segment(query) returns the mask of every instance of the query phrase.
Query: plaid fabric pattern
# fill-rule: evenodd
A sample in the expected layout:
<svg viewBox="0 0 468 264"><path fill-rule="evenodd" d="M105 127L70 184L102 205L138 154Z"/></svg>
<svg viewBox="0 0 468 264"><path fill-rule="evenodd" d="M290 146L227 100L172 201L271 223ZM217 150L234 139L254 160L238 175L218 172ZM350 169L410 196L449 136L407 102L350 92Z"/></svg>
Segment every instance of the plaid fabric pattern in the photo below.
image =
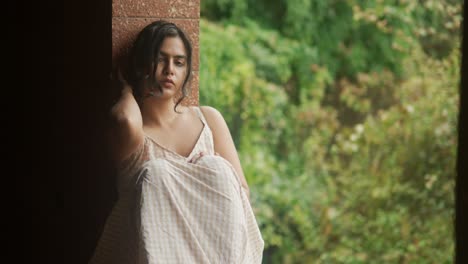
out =
<svg viewBox="0 0 468 264"><path fill-rule="evenodd" d="M221 156L215 155L212 134L198 106L196 110L204 126L196 145L188 157L184 157L160 145L147 136L142 146L121 167L118 183L119 199L107 221L94 255L89 263L152 263L225 263L246 264L261 263L264 243L247 196L232 165ZM200 159L193 159L201 152L205 153Z"/></svg>

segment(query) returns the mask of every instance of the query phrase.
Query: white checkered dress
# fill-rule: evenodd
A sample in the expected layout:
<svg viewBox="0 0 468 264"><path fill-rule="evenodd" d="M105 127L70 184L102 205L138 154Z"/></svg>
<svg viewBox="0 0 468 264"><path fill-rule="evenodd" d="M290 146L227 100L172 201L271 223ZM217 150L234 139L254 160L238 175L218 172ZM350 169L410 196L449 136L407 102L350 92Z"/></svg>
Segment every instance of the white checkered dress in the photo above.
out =
<svg viewBox="0 0 468 264"><path fill-rule="evenodd" d="M212 133L198 106L196 110L204 126L197 143L189 156L185 157L163 147L149 137L145 138L144 144L123 165L118 180L119 199L107 221L103 233L90 263L118 264L143 263L210 263L217 264L223 263L242 264L261 263L264 243L247 196L232 165L226 160L214 153ZM201 152L205 154L194 163L189 161Z"/></svg>

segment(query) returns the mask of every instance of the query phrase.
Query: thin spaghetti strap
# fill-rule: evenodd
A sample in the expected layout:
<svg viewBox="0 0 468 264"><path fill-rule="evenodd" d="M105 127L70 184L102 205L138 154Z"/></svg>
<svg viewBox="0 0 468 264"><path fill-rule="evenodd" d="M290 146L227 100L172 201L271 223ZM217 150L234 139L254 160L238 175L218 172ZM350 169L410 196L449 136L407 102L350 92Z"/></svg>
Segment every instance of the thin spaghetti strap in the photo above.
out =
<svg viewBox="0 0 468 264"><path fill-rule="evenodd" d="M204 125L207 125L207 123L205 118L200 108L201 107L195 106L197 107L194 107L196 111L198 116Z"/></svg>
<svg viewBox="0 0 468 264"><path fill-rule="evenodd" d="M206 120L204 115L199 106L194 107L194 108L197 113L197 114L201 121L204 125L203 133L202 136L203 136L201 144L200 143L201 147L205 153L206 154L214 154L215 152L212 132Z"/></svg>

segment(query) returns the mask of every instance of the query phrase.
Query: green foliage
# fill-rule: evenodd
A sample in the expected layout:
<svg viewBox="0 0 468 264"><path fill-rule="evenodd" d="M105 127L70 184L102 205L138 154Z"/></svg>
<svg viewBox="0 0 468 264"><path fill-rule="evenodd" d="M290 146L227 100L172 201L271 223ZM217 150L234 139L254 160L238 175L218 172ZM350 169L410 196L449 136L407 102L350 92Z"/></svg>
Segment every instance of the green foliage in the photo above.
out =
<svg viewBox="0 0 468 264"><path fill-rule="evenodd" d="M264 263L451 263L453 256L453 199L458 101L459 60L457 36L461 1L444 0L442 5L430 0L420 1L425 8L418 9L414 1L400 1L398 5L391 1L309 1L305 0L279 1L273 6L269 1L209 0L201 2L202 16L217 22L200 19L200 104L213 106L222 112L231 130L252 195L252 205L265 242Z"/></svg>
<svg viewBox="0 0 468 264"><path fill-rule="evenodd" d="M333 194L332 202L322 204L338 211L339 218L329 236L338 239L338 243L331 243L331 247L347 245L349 256L343 260L336 259L331 253L319 256L326 262L331 261L348 262L359 254L379 263L395 262L428 263L444 263L451 262L453 250L452 240L453 190L454 186L455 166L457 99L457 83L458 77L453 71L458 68L457 60L459 56L456 52L442 62L432 60L415 51L412 55L415 61L413 77L400 84L394 91L400 100L387 109L378 111L377 115L368 115L362 124L357 124L353 129L343 129L336 137L336 143L332 146L330 171L336 186L326 187L322 190L329 195ZM316 171L322 169L320 165L310 169ZM411 65L404 64L409 69Z"/></svg>
<svg viewBox="0 0 468 264"><path fill-rule="evenodd" d="M399 1L351 0L341 1L319 0L281 0L273 2L264 0L206 0L201 2L201 12L202 16L212 20L238 24L245 27L245 21L254 20L265 28L271 28L288 37L318 48L320 52L318 56L318 64L327 66L333 77L340 78L344 76L352 77L361 72L388 69L398 75L402 74L401 62L406 55L408 50L412 48L415 40L421 43L424 50L429 54L440 58L444 57L453 46L451 38L458 35L461 21L461 0L445 0Z"/></svg>

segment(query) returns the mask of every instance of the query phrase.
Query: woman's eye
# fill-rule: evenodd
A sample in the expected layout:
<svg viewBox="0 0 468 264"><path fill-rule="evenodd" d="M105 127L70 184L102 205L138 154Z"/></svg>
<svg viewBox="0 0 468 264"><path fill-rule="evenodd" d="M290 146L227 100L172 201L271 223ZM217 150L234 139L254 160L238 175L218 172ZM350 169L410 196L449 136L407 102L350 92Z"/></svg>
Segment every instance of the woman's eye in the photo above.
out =
<svg viewBox="0 0 468 264"><path fill-rule="evenodd" d="M180 61L176 61L176 65L179 66L184 66L184 62Z"/></svg>

